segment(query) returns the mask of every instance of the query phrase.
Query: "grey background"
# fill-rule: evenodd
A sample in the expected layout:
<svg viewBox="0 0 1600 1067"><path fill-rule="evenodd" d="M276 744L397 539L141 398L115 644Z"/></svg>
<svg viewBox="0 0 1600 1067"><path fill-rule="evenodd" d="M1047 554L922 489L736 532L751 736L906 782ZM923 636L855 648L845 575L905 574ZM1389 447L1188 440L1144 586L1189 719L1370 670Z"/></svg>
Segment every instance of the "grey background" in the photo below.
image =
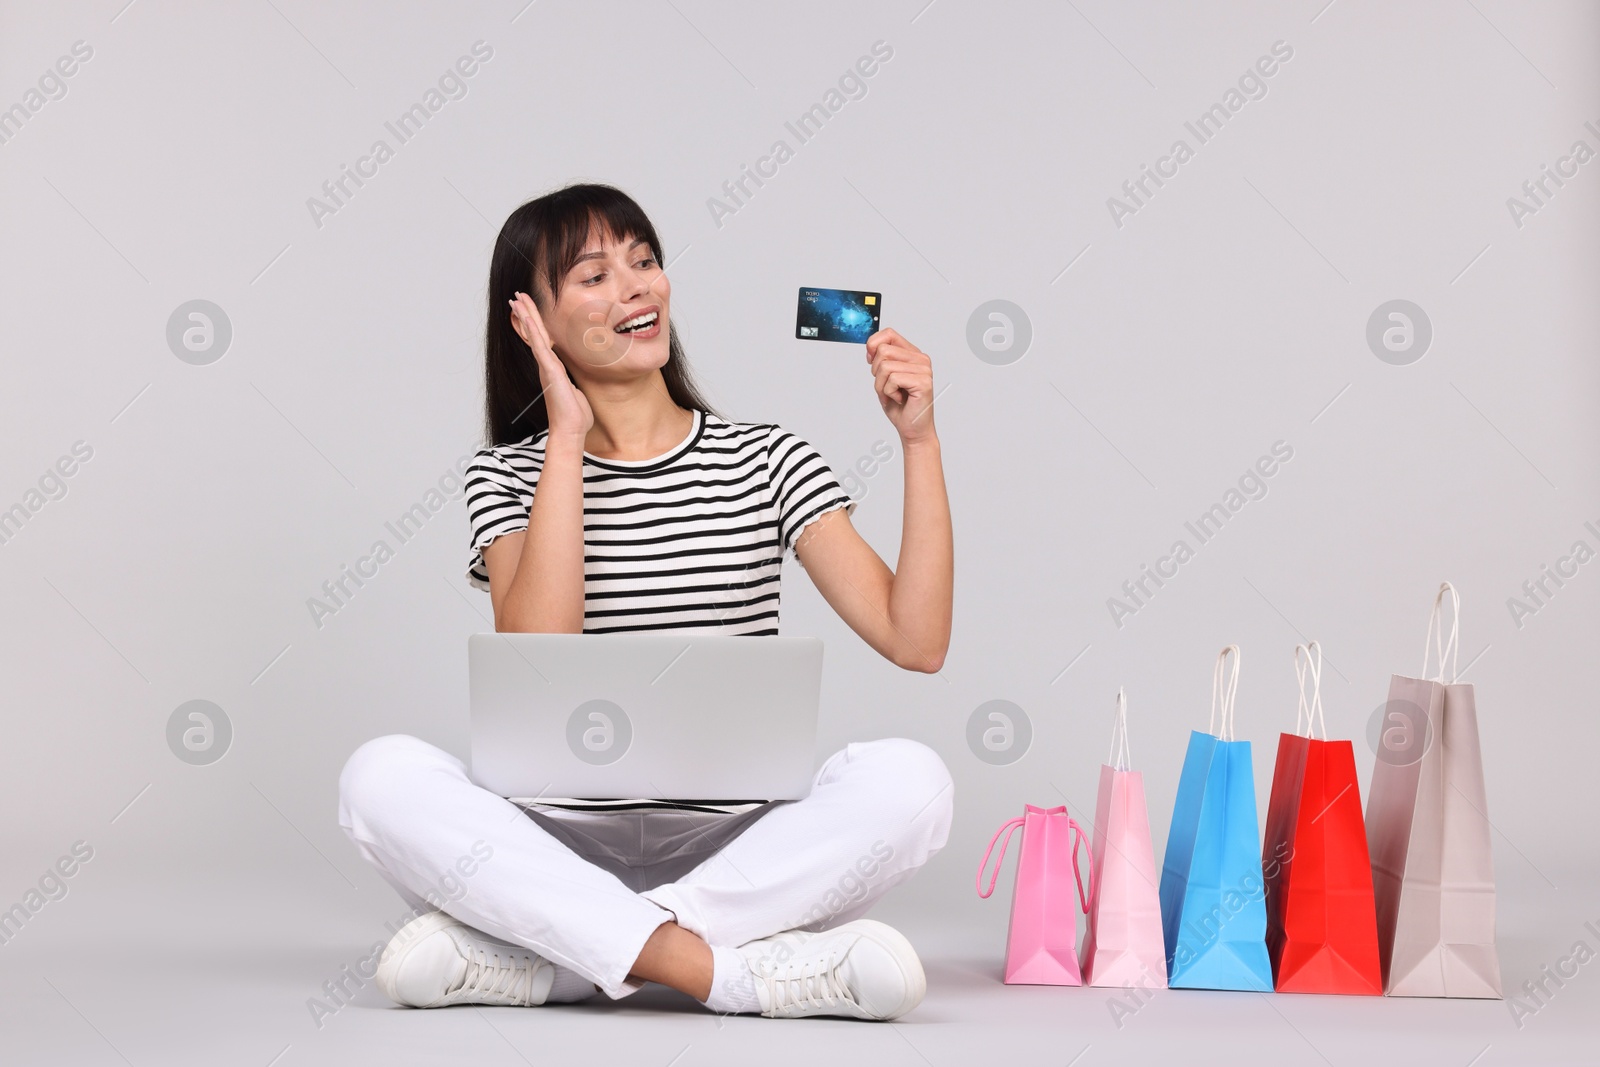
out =
<svg viewBox="0 0 1600 1067"><path fill-rule="evenodd" d="M1595 414L1600 161L1591 161L1519 229L1505 202L1600 122L1600 11L1591 3L899 4L384 5L108 3L0 6L0 107L10 107L79 39L95 53L0 151L0 322L4 323L0 507L10 507L79 439L94 454L0 551L6 730L0 906L10 906L78 839L95 854L0 954L6 1039L31 1061L309 1063L460 1055L688 1064L859 1052L887 1062L953 1064L995 1048L1021 1062L1588 1062L1598 979L1585 968L1518 1030L1506 1004L1165 993L1117 1029L1103 990L1004 989L997 983L1010 883L980 902L970 880L989 833L1025 803L1067 803L1087 821L1117 685L1128 687L1134 765L1144 770L1158 860L1189 729L1204 726L1213 656L1227 642L1243 646L1238 734L1253 741L1263 814L1276 735L1294 722L1293 644L1324 642L1329 732L1355 739L1365 788L1372 756L1361 739L1392 673L1417 671L1432 593L1447 578L1463 592L1462 661L1479 694L1507 993L1595 934L1595 668L1600 562L1590 562L1519 629L1505 602L1600 522ZM790 340L796 286L881 289L885 319L933 355L958 554L955 636L937 677L900 673L853 638L791 563L782 627L827 641L821 755L851 739L905 735L935 746L956 777L956 824L947 850L880 908L925 950L933 991L904 1025L873 1029L715 1020L669 995L541 1012L387 1013L373 987L318 1030L304 1003L402 907L335 825L336 773L370 736L403 731L466 754L466 635L490 628L488 596L465 585L468 527L458 494L321 629L305 605L480 442L482 299L494 232L519 202L576 178L618 183L647 208L667 245L676 320L696 371L729 418L779 422L816 444L841 475L886 440L896 455L864 484L855 523L889 561L898 549L902 463L857 349ZM1209 545L1119 630L1105 604L1280 439L1295 455ZM1105 205L1279 39L1295 50L1254 100L1119 229ZM426 127L318 229L305 205L479 39L495 53ZM894 56L739 212L716 225L706 205L881 38ZM991 299L1015 301L1032 319L1032 348L1010 366L983 363L964 344L968 315ZM1372 309L1399 298L1426 309L1435 338L1420 362L1386 365L1364 342ZM965 744L968 715L995 698L1027 710L1032 750L1008 766L981 762ZM167 718L193 698L223 707L234 735L224 759L195 767L168 750ZM225 357L196 367L167 348L168 315L196 298L219 304L233 325Z"/></svg>

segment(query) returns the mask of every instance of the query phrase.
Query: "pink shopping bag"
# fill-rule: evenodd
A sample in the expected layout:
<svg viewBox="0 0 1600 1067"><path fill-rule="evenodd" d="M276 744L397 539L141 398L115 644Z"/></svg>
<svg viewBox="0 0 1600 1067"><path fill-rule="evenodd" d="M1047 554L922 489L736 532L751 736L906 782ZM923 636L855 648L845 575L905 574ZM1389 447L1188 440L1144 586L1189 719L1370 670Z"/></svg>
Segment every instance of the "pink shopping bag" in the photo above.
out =
<svg viewBox="0 0 1600 1067"><path fill-rule="evenodd" d="M1020 827L1023 832L1009 923L1004 981L1008 984L1082 985L1076 950L1078 910L1088 912L1089 904L1078 862L1078 846L1085 838L1082 827L1068 815L1065 805L1047 809L1025 804L1025 814L1002 825L991 840L977 873L978 894L986 899L992 894L1011 834ZM997 841L1001 849L986 890L982 875ZM1073 897L1072 883L1076 882L1076 901Z"/></svg>
<svg viewBox="0 0 1600 1067"><path fill-rule="evenodd" d="M1130 770L1125 693L1119 687L1109 763L1102 766L1094 823L1090 904L1082 957L1086 982L1092 986L1166 988L1166 966L1161 913L1150 829L1141 772Z"/></svg>

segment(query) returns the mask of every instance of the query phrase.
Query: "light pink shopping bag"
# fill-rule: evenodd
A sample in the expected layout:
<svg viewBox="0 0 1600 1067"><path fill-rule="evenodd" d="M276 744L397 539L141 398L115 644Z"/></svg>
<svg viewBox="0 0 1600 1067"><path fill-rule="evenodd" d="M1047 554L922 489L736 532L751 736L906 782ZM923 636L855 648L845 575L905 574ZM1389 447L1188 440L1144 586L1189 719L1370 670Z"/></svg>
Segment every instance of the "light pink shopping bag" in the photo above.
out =
<svg viewBox="0 0 1600 1067"><path fill-rule="evenodd" d="M1101 770L1093 833L1091 894L1082 958L1086 983L1094 986L1166 988L1166 964L1157 876L1141 772L1130 770L1125 694L1119 687L1109 762Z"/></svg>
<svg viewBox="0 0 1600 1067"><path fill-rule="evenodd" d="M1456 681L1459 652L1459 596L1449 582L1442 584L1430 619L1422 678L1393 675L1367 807L1366 823L1375 894L1381 965L1387 995L1499 999L1503 993L1496 945L1495 884L1486 796L1473 685ZM1448 595L1453 615L1447 640L1441 609ZM1430 653L1437 653L1439 674L1429 676Z"/></svg>
<svg viewBox="0 0 1600 1067"><path fill-rule="evenodd" d="M992 839L976 874L979 897L990 897L1012 833L1020 827L1023 831L1009 925L1004 980L1006 984L1082 985L1076 950L1076 915L1089 907L1078 859L1078 845L1085 840L1082 827L1068 815L1065 805L1047 809L1025 804L1025 814L1002 825ZM997 841L1001 849L987 889L983 886L982 875Z"/></svg>

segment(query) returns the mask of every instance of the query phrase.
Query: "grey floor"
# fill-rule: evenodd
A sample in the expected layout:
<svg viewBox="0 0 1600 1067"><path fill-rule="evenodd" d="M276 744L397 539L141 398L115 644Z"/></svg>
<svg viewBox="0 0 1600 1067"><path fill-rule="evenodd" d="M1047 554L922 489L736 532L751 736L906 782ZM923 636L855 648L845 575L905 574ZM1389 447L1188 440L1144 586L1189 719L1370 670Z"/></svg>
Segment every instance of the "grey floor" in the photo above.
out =
<svg viewBox="0 0 1600 1067"><path fill-rule="evenodd" d="M403 1010L389 1006L370 983L319 1028L306 1004L323 982L364 953L387 915L401 910L383 886L331 886L314 872L271 891L203 879L194 866L169 879L152 862L148 880L96 887L87 867L66 899L49 903L0 952L0 1060L5 1063L270 1065L479 1063L491 1065L586 1063L684 1067L700 1064L1072 1064L1410 1064L1419 1067L1487 1067L1492 1064L1594 1064L1600 964L1584 966L1518 1028L1507 1003L1163 991L1117 1025L1108 989L1005 987L998 981L1004 905L984 911L982 925L908 908L914 901L887 899L877 913L906 931L923 952L930 988L922 1007L894 1026L831 1020L778 1021L715 1017L672 991L650 988L627 1001L532 1009ZM1503 906L1501 952L1508 993L1567 951L1559 946L1596 938L1577 924L1570 934L1553 929L1555 910ZM1515 899L1534 899L1532 886L1502 886Z"/></svg>

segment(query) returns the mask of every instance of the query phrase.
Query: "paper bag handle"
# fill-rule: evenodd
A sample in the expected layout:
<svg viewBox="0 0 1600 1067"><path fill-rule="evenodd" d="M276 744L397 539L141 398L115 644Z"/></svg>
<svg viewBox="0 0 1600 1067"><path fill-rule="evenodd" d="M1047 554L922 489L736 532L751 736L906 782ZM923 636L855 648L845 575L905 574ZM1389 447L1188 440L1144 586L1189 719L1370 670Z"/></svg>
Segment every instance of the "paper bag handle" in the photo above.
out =
<svg viewBox="0 0 1600 1067"><path fill-rule="evenodd" d="M1001 868L1006 850L1012 833L1024 823L1024 817L1017 817L1005 823L995 832L981 862L977 873L976 886L980 898L987 899L991 896ZM997 841L1000 841L1002 832L1005 835L987 889L983 887L982 874Z"/></svg>
<svg viewBox="0 0 1600 1067"><path fill-rule="evenodd" d="M1079 844L1088 844L1088 839L1081 826L1071 817L1067 816L1069 826L1074 835L1073 848L1073 866L1082 912L1089 913L1089 896L1085 889L1085 881L1079 867ZM1087 853L1089 868L1089 883L1092 887L1094 874L1092 850L1092 846Z"/></svg>
<svg viewBox="0 0 1600 1067"><path fill-rule="evenodd" d="M1125 771L1130 769L1131 755L1129 747L1127 727L1127 706L1124 688L1119 687L1116 698L1116 709L1112 733L1111 750L1107 763L1116 770Z"/></svg>
<svg viewBox="0 0 1600 1067"><path fill-rule="evenodd" d="M1024 817L1019 817L1006 821L994 834L977 871L976 888L980 898L987 899L991 896L998 878L1006 850L1013 832L1024 825ZM1079 861L1079 846L1089 842L1080 824L1060 810L1050 814L1059 814L1067 819L1068 828L1074 835L1072 848L1074 873L1081 909L1086 914L1089 910L1089 899ZM987 888L983 883L982 875L997 841L1001 846ZM1089 877L1091 886L1093 881L1093 862L1092 848L1088 851Z"/></svg>
<svg viewBox="0 0 1600 1067"><path fill-rule="evenodd" d="M1315 738L1316 727L1320 722L1322 740L1328 740L1320 690L1320 680L1322 665L1322 655L1320 644L1313 640L1304 645L1297 645L1294 654L1295 669L1299 688L1296 733ZM1311 696L1308 702L1305 686L1309 674L1312 684ZM1305 663L1300 659L1303 652L1305 656Z"/></svg>
<svg viewBox="0 0 1600 1067"><path fill-rule="evenodd" d="M1458 674L1460 597L1453 585L1447 581L1441 584L1430 617L1427 637L1425 641L1424 662L1421 677L1429 680L1428 667L1431 652L1436 654L1439 661L1439 674L1432 679L1447 684L1453 684ZM1445 594L1450 594L1452 610L1449 638L1445 639L1443 619L1441 615ZM1448 657L1450 661L1450 679L1444 679L1445 662Z"/></svg>
<svg viewBox="0 0 1600 1067"><path fill-rule="evenodd" d="M1238 645L1224 646L1219 654L1214 670L1211 716L1208 720L1208 732L1226 741L1234 741L1234 707L1240 669L1240 650ZM1225 686L1224 682L1224 665L1231 652L1233 656L1231 676ZM1221 706L1220 732L1216 727L1219 702Z"/></svg>

